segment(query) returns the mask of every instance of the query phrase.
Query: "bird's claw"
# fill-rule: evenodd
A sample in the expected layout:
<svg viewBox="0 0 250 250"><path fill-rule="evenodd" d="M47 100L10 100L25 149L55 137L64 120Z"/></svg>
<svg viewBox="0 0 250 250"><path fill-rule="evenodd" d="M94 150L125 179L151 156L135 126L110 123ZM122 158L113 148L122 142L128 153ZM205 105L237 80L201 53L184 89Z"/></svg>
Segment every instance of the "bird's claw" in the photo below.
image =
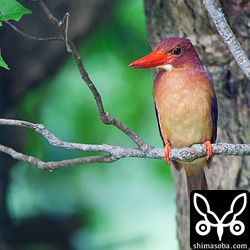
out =
<svg viewBox="0 0 250 250"><path fill-rule="evenodd" d="M212 157L212 145L210 141L208 140L207 139L204 143L204 145L206 149L206 160L207 160Z"/></svg>
<svg viewBox="0 0 250 250"><path fill-rule="evenodd" d="M164 156L165 160L169 165L170 163L170 159L171 147L169 142L167 143L166 144L164 148Z"/></svg>

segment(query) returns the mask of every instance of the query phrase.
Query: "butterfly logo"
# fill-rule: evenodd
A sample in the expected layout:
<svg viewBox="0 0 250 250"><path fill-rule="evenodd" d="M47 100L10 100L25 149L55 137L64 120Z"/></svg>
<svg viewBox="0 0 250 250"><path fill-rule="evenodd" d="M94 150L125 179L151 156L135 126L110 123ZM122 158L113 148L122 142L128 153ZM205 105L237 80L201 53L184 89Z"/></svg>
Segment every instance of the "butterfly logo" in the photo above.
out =
<svg viewBox="0 0 250 250"><path fill-rule="evenodd" d="M228 211L223 215L221 219L212 211L211 212L210 206L206 198L202 195L198 193L195 193L193 199L193 203L196 210L203 218L203 219L196 223L195 229L198 234L202 236L208 235L212 227L217 228L217 234L220 242L221 242L225 227L229 227L231 233L236 236L243 234L245 230L245 226L243 222L236 218L243 212L246 207L247 203L247 197L246 193L238 194L233 200ZM240 205L243 200L243 206ZM201 206L199 208L198 202Z"/></svg>

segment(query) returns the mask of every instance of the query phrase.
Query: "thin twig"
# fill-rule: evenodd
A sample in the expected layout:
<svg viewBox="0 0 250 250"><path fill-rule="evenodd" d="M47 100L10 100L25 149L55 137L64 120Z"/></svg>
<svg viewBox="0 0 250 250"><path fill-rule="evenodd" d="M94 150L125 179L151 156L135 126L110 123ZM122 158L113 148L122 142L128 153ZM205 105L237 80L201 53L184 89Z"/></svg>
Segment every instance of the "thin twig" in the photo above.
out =
<svg viewBox="0 0 250 250"><path fill-rule="evenodd" d="M3 12L0 12L0 16L3 18L4 22L8 25L14 30L21 35L29 39L31 39L41 41L53 41L58 40L62 41L65 39L62 37L56 37L44 38L32 36L28 34L25 33L19 29L5 18L5 16L1 13Z"/></svg>
<svg viewBox="0 0 250 250"><path fill-rule="evenodd" d="M66 13L64 19L65 21L66 19L65 24L65 40L67 51L67 52L72 53L72 51L68 43L68 35L69 21L70 14L68 13Z"/></svg>
<svg viewBox="0 0 250 250"><path fill-rule="evenodd" d="M249 80L250 78L250 61L247 56L245 52L241 46L239 41L233 32L226 19L221 9L216 2L216 0L204 0L204 4L214 23L218 31L224 42L228 47L235 59L238 65L244 73Z"/></svg>

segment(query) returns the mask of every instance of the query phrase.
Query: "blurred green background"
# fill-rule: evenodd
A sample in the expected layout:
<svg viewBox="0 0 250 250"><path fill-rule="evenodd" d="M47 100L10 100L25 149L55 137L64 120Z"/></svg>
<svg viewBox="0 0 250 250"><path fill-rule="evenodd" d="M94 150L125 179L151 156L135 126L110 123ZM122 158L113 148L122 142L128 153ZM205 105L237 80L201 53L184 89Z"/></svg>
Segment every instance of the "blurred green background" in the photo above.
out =
<svg viewBox="0 0 250 250"><path fill-rule="evenodd" d="M77 215L81 228L72 234L71 244L75 250L87 249L150 250L177 249L174 194L172 179L169 167L163 160L157 160L129 158L110 164L96 164L76 166L51 172L38 170L35 166L20 162L12 171L12 179L8 201L9 208L11 215L15 221L33 216L48 216L53 217ZM154 76L152 70L137 70L129 68L128 64L150 52L147 40L146 21L142 0L128 0L126 1L117 1L113 7L112 14L98 27L93 27L92 32L89 37L79 49L85 67L100 93L103 99L105 109L128 126L150 144L157 147L162 147L155 116L152 94L152 85ZM33 122L42 123L53 133L63 140L67 141L98 144L108 144L124 146L135 146L131 140L114 127L103 125L98 118L97 109L92 95L81 79L74 62L71 58L60 70L57 76L52 79L45 79L42 85L28 94L19 106L22 119ZM44 138L28 130L25 153L36 156L46 161L54 161L87 155L83 152L57 149L49 145ZM47 245L33 245L22 249L54 249Z"/></svg>

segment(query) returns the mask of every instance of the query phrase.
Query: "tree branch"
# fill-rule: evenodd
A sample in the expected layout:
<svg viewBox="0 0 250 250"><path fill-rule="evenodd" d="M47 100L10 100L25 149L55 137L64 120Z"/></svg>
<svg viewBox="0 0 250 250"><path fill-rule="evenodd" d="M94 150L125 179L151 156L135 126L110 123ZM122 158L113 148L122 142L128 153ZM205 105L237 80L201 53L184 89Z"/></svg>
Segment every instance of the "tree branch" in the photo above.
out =
<svg viewBox="0 0 250 250"><path fill-rule="evenodd" d="M0 144L0 151L10 155L13 159L20 160L38 166L38 168L45 170L54 170L67 167L81 164L94 163L109 163L113 162L117 160L114 156L110 155L100 156L92 156L77 158L64 160L56 162L50 161L52 162L45 162L35 157L26 155L16 151L13 149Z"/></svg>
<svg viewBox="0 0 250 250"><path fill-rule="evenodd" d="M81 164L94 163L108 163L116 161L122 158L131 157L143 158L164 159L164 149L151 147L145 149L114 146L105 144L101 145L86 144L69 142L65 142L47 130L43 124L34 124L26 121L6 119L0 119L0 125L23 127L29 129L31 129L42 135L50 144L56 147L73 150L80 150L86 152L99 152L106 153L105 155L89 156L71 159L55 162L45 162L35 157L23 154L3 145L0 145L0 151L4 153L9 154L12 158L36 165L41 169L52 170ZM188 162L206 156L206 150L203 144L196 144L188 148L176 149L172 149L170 157L171 160ZM250 144L233 144L220 143L212 145L213 149L213 155L226 155L245 156L250 155Z"/></svg>
<svg viewBox="0 0 250 250"><path fill-rule="evenodd" d="M94 97L98 109L98 113L99 117L104 124L109 125L113 125L115 126L131 138L136 144L140 148L146 148L150 147L146 142L142 140L139 136L113 116L105 111L101 96L87 73L83 64L80 56L75 46L72 41L68 38L67 34L68 34L69 13L66 14L63 20L66 22L66 30L63 26L64 22L59 22L52 14L42 0L36 0L44 11L50 20L57 28L60 33L64 39L66 43L67 50L73 57L80 73L81 77L87 85Z"/></svg>
<svg viewBox="0 0 250 250"><path fill-rule="evenodd" d="M31 39L41 41L51 41L58 40L62 41L65 39L62 37L53 37L45 38L39 37L35 37L25 33L19 29L5 18L5 17L0 10L0 15L3 19L6 24L8 25L15 31L21 35L29 39Z"/></svg>
<svg viewBox="0 0 250 250"><path fill-rule="evenodd" d="M250 78L250 61L247 56L245 52L241 46L240 43L227 22L223 12L216 2L216 0L204 0L204 4L214 23L218 31L224 42L228 47L235 59L238 65L244 73L249 80Z"/></svg>

